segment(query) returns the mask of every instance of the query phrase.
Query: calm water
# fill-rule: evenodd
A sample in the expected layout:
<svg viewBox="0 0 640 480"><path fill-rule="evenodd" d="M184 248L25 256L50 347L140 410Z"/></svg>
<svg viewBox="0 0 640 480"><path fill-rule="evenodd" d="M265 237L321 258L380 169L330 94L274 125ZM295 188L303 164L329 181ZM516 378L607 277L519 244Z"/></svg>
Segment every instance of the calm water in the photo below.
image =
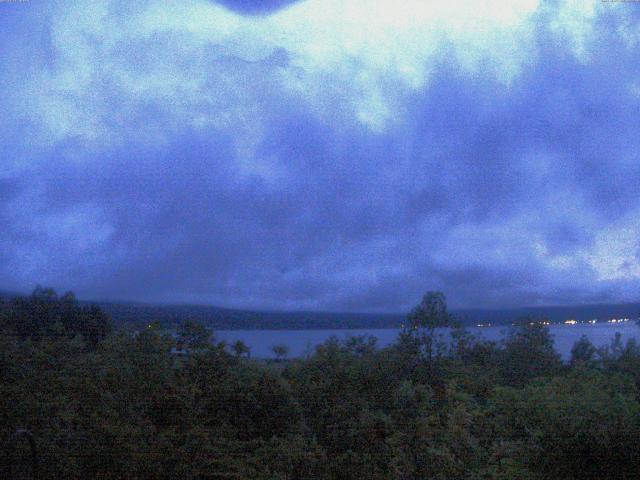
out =
<svg viewBox="0 0 640 480"><path fill-rule="evenodd" d="M252 357L261 358L274 358L271 348L275 345L280 344L286 345L289 349L289 357L301 357L314 352L315 347L333 336L343 340L351 336L369 335L378 338L378 346L382 347L390 345L397 340L400 329L363 329L361 330L223 330L214 332L216 339L231 342L242 340L250 347ZM620 324L607 324L553 325L549 327L554 338L556 350L567 360L570 355L570 351L573 345L582 335L586 335L595 346L600 347L610 343L616 332L621 333L623 342L630 338L637 338L640 342L640 327L636 326L634 321ZM485 339L498 341L504 337L509 327L470 327L468 330L475 335L480 335Z"/></svg>

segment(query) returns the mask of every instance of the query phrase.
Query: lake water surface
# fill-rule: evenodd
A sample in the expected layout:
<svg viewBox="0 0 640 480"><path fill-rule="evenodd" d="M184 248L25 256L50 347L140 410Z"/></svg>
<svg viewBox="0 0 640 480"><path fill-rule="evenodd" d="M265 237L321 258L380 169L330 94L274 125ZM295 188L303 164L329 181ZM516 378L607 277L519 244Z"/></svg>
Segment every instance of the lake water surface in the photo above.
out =
<svg viewBox="0 0 640 480"><path fill-rule="evenodd" d="M352 336L372 336L377 338L379 347L388 346L397 340L400 329L369 329L344 330L220 330L215 332L215 338L220 341L224 340L230 343L240 339L251 348L251 356L257 358L271 358L275 357L271 349L275 345L282 344L289 348L289 357L302 357L313 352L316 346L324 342L332 336L342 340ZM631 338L637 338L640 342L640 327L633 322L613 324L603 322L595 324L559 325L551 325L549 329L554 338L555 347L564 359L568 359L573 345L583 334L597 347L610 344L617 331L621 334L623 342ZM469 327L468 330L475 335L479 335L488 340L498 341L504 338L510 327Z"/></svg>

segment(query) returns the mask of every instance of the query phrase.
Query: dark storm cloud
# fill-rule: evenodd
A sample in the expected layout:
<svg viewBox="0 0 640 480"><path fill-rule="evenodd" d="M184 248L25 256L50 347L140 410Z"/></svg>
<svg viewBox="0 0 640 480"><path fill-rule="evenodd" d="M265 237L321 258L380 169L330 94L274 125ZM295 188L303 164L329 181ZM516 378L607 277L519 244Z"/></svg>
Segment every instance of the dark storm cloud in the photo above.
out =
<svg viewBox="0 0 640 480"><path fill-rule="evenodd" d="M278 10L301 0L217 0L217 3L235 11L245 14L267 14Z"/></svg>
<svg viewBox="0 0 640 480"><path fill-rule="evenodd" d="M264 48L246 37L254 31L282 28L253 16L249 23L231 13L213 12L217 24L187 16L196 34L162 26L169 19L148 15L140 24L161 26L150 36L133 29L123 39L90 23L79 31L63 21L32 48L47 53L24 68L44 71L37 85L16 90L15 99L6 103L15 122L3 119L2 156L8 167L0 174L0 288L26 289L38 282L73 289L84 297L207 302L236 307L395 311L409 308L424 290L442 288L455 306L504 306L626 300L638 285L638 52L619 33L620 25L637 28L637 20L619 13L596 17L587 34L558 32L559 5L534 14L529 21L531 39L521 51L513 51L516 73L506 75L480 54L480 63L469 72L453 46L444 44L430 61L429 79L417 88L393 69L383 70L378 57L305 60L308 51L277 37L273 46ZM106 9L102 23L123 28L119 8ZM247 36L217 38L217 29L245 26ZM573 51L569 37L586 43L587 59ZM234 10L253 11L249 3L234 2ZM97 29L103 37L83 34Z"/></svg>

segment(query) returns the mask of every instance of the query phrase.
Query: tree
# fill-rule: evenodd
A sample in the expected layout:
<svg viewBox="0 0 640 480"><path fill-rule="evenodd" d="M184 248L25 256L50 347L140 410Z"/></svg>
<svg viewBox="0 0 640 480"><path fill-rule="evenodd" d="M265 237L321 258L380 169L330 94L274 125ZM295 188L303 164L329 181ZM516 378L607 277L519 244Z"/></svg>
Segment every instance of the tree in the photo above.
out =
<svg viewBox="0 0 640 480"><path fill-rule="evenodd" d="M562 369L562 362L560 356L554 349L553 338L547 327L534 322L523 321L520 326L511 331L505 342L504 355L501 363L503 380L506 384L516 386L523 386L532 379L537 377L556 374Z"/></svg>
<svg viewBox="0 0 640 480"><path fill-rule="evenodd" d="M278 361L281 361L288 355L289 351L289 347L283 344L277 344L272 347L272 351L276 356Z"/></svg>
<svg viewBox="0 0 640 480"><path fill-rule="evenodd" d="M32 293L32 298L34 299L52 301L58 301L58 296L54 289L49 287L47 288L40 286L42 285L37 285L34 289ZM65 297L70 294L70 292L65 295Z"/></svg>
<svg viewBox="0 0 640 480"><path fill-rule="evenodd" d="M605 370L609 372L622 373L627 375L633 379L640 388L640 347L635 338L631 338L623 345L620 333L617 331L610 347L601 348L598 353L600 362Z"/></svg>
<svg viewBox="0 0 640 480"><path fill-rule="evenodd" d="M570 366L574 366L593 367L597 366L598 362L596 358L597 349L584 334L574 345L571 350Z"/></svg>
<svg viewBox="0 0 640 480"><path fill-rule="evenodd" d="M423 296L421 302L408 314L410 333L418 338L423 347L425 355L430 361L433 357L436 349L435 329L451 326L452 318L448 312L445 294L438 291L428 291Z"/></svg>
<svg viewBox="0 0 640 480"><path fill-rule="evenodd" d="M178 341L189 348L203 348L211 344L212 336L210 331L200 323L193 321L187 321L182 323L178 329Z"/></svg>
<svg viewBox="0 0 640 480"><path fill-rule="evenodd" d="M250 349L242 340L238 340L233 343L231 347L236 356L239 357L244 356L242 355L247 354L247 356L250 356Z"/></svg>
<svg viewBox="0 0 640 480"><path fill-rule="evenodd" d="M535 475L530 478L553 479L594 479L599 478L622 479L638 478L640 455L636 447L640 422L640 406L636 400L638 391L629 377L594 370L574 369L568 375L539 379L530 383L523 388L498 387L491 401L491 417L495 418L495 436L501 439L503 443L510 442L512 447L509 456L511 461L527 466ZM495 452L493 458L503 464L502 454Z"/></svg>
<svg viewBox="0 0 640 480"><path fill-rule="evenodd" d="M346 339L344 343L345 348L350 352L358 356L364 356L369 355L375 352L378 339L373 336L368 336L360 335L358 336L351 336Z"/></svg>
<svg viewBox="0 0 640 480"><path fill-rule="evenodd" d="M111 318L97 306L93 305L89 307L79 305L74 294L69 292L59 298L53 289L37 286L30 297L18 297L12 300L6 307L8 326L22 339L30 338L34 340L39 340L46 337L63 337L72 338L77 335L81 335L89 347L94 347L112 331Z"/></svg>
<svg viewBox="0 0 640 480"><path fill-rule="evenodd" d="M87 309L84 309L80 317L81 319L79 331L90 346L94 347L110 333L112 328L110 318L97 306L93 305Z"/></svg>

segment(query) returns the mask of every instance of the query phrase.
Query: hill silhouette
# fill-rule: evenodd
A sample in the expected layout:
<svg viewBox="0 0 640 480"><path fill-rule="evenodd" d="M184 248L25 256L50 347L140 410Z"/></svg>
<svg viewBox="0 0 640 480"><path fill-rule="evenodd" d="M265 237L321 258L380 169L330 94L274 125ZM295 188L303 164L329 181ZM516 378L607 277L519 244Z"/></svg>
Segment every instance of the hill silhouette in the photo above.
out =
<svg viewBox="0 0 640 480"><path fill-rule="evenodd" d="M169 327L177 325L186 320L195 320L213 329L236 330L271 329L361 329L398 328L405 322L406 314L381 314L367 313L284 311L283 312L230 309L211 306L185 305L159 305L128 303L99 302L99 306L113 317L114 321L133 325L142 325L157 321ZM548 320L553 323L559 323L569 319L584 321L592 319L626 318L637 319L640 314L640 303L571 306L531 307L508 309L452 309L452 313L463 326L473 326L478 324L509 325L516 320L526 317Z"/></svg>

